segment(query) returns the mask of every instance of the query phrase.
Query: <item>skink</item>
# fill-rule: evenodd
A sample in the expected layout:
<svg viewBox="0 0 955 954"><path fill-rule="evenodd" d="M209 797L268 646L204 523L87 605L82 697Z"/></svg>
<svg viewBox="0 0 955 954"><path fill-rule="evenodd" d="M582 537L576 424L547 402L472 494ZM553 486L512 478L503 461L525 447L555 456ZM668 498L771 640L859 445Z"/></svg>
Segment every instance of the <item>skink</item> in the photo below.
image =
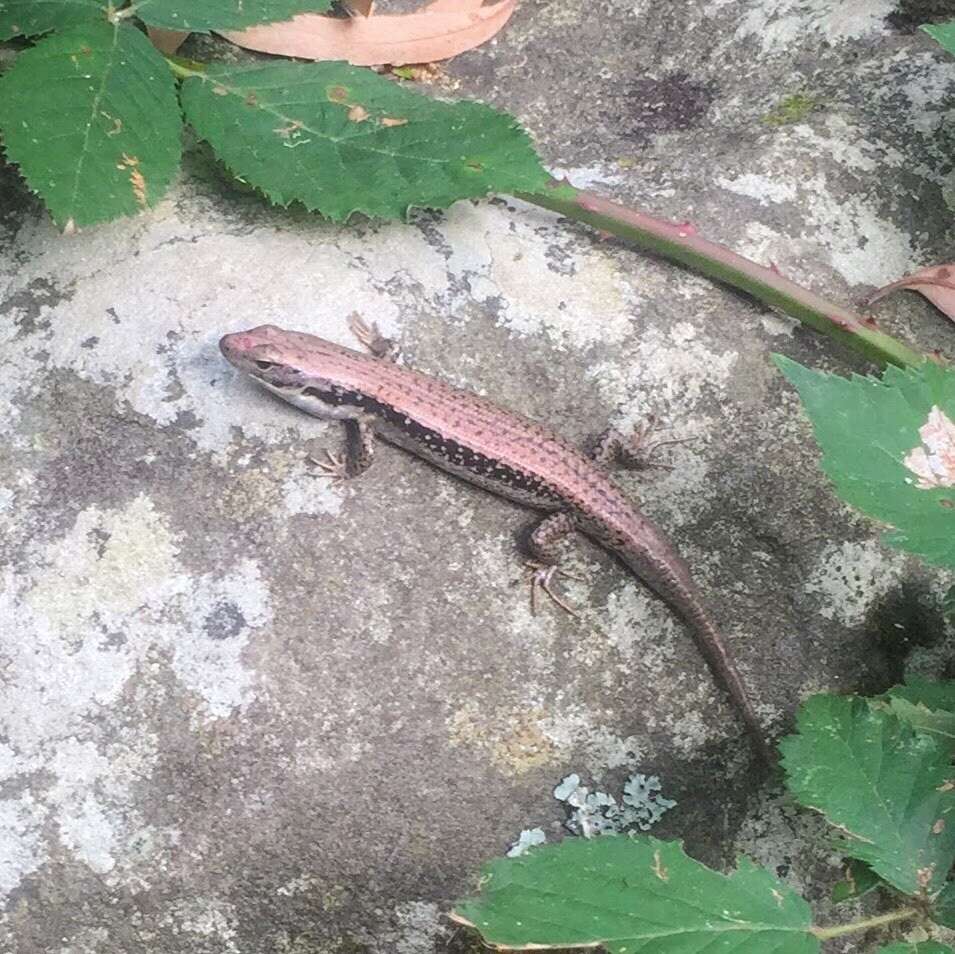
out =
<svg viewBox="0 0 955 954"><path fill-rule="evenodd" d="M341 421L351 430L352 448L347 458L331 457L326 469L340 476L357 476L370 466L378 436L479 487L547 514L530 537L530 552L540 565L534 581L553 595L550 584L558 563L561 539L578 530L618 557L637 577L655 591L693 630L700 651L734 703L761 757L771 764L775 759L740 675L692 579L688 567L664 533L632 504L606 471L613 458L628 455L627 442L611 430L598 441L596 453L590 458L552 430L475 394L393 362L394 346L360 321L352 328L373 354L358 352L315 336L267 325L223 336L219 346L228 361L274 393L313 416Z"/></svg>

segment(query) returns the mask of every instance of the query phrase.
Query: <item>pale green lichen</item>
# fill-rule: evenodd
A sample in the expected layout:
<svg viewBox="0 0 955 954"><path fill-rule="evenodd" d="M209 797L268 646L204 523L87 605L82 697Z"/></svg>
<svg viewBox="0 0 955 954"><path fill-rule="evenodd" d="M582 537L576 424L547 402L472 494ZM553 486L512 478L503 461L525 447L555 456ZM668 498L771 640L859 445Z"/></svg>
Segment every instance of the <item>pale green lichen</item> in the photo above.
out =
<svg viewBox="0 0 955 954"><path fill-rule="evenodd" d="M761 119L765 124L773 126L780 126L793 124L801 122L814 110L822 105L820 100L813 96L801 92L784 97Z"/></svg>

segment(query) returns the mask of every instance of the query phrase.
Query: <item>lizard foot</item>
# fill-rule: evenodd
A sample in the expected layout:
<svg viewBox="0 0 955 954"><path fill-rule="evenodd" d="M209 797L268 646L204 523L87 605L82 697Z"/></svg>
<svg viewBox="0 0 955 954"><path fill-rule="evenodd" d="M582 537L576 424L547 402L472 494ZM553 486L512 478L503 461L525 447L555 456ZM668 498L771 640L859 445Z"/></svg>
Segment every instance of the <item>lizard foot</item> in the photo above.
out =
<svg viewBox="0 0 955 954"><path fill-rule="evenodd" d="M534 562L530 562L526 565L530 572L531 600L532 615L537 615L539 598L539 592L543 592L556 604L562 609L577 619L580 615L553 589L554 576L563 575L571 579L580 579L562 570L557 565Z"/></svg>
<svg viewBox="0 0 955 954"><path fill-rule="evenodd" d="M306 458L307 462L316 467L319 472L316 476L337 480L347 480L349 476L347 459L344 454L334 454L326 449L324 462L311 456Z"/></svg>
<svg viewBox="0 0 955 954"><path fill-rule="evenodd" d="M374 356L383 360L396 361L399 354L399 348L396 342L382 335L374 322L370 324L364 320L360 314L353 312L348 320L349 327L353 334L364 347Z"/></svg>
<svg viewBox="0 0 955 954"><path fill-rule="evenodd" d="M651 439L652 436L659 433L663 430L654 416L650 415L646 418L645 422L634 430L621 454L625 466L632 469L642 469L655 468L673 470L673 465L653 460L654 456L660 448L688 442L696 438L660 439Z"/></svg>

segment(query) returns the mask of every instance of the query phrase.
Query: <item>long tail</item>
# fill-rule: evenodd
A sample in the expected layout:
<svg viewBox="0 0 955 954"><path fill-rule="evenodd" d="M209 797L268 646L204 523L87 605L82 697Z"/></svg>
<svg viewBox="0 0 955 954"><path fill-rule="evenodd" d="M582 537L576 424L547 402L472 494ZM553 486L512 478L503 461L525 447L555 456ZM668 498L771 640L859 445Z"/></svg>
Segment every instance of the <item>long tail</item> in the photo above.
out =
<svg viewBox="0 0 955 954"><path fill-rule="evenodd" d="M720 632L712 620L683 560L660 530L647 521L642 522L639 537L624 547L614 548L618 555L637 577L653 589L691 628L698 648L716 679L725 689L743 721L761 758L770 766L777 764L778 756L756 714L750 696Z"/></svg>
<svg viewBox="0 0 955 954"><path fill-rule="evenodd" d="M768 740L764 729L754 710L751 697L720 633L694 590L689 593L681 592L679 602L668 600L692 629L698 648L717 680L725 689L744 723L760 756L767 765L774 766L778 761L778 753Z"/></svg>

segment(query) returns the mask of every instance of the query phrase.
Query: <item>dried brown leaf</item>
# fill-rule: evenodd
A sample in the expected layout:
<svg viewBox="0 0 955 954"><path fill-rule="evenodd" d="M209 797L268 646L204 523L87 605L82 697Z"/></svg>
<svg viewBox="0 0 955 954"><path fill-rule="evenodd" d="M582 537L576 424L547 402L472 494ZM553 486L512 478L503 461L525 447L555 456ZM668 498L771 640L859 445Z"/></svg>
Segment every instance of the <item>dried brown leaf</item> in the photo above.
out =
<svg viewBox="0 0 955 954"><path fill-rule="evenodd" d="M367 17L372 15L374 11L374 0L343 0L342 4L349 14Z"/></svg>
<svg viewBox="0 0 955 954"><path fill-rule="evenodd" d="M417 64L450 58L487 41L503 27L514 11L517 0L502 0L484 7L480 0L433 0L430 4L417 12L401 15L379 15L341 19L313 14L304 14L285 22L256 27L240 32L228 32L221 34L237 45L262 52L312 60L344 60L358 66Z"/></svg>
<svg viewBox="0 0 955 954"><path fill-rule="evenodd" d="M923 269L885 286L879 289L867 299L868 305L897 290L910 290L920 293L948 317L955 321L955 262Z"/></svg>
<svg viewBox="0 0 955 954"><path fill-rule="evenodd" d="M185 40L189 36L188 32L168 30L149 26L147 29L147 33L154 46L161 52L166 55L174 55Z"/></svg>

